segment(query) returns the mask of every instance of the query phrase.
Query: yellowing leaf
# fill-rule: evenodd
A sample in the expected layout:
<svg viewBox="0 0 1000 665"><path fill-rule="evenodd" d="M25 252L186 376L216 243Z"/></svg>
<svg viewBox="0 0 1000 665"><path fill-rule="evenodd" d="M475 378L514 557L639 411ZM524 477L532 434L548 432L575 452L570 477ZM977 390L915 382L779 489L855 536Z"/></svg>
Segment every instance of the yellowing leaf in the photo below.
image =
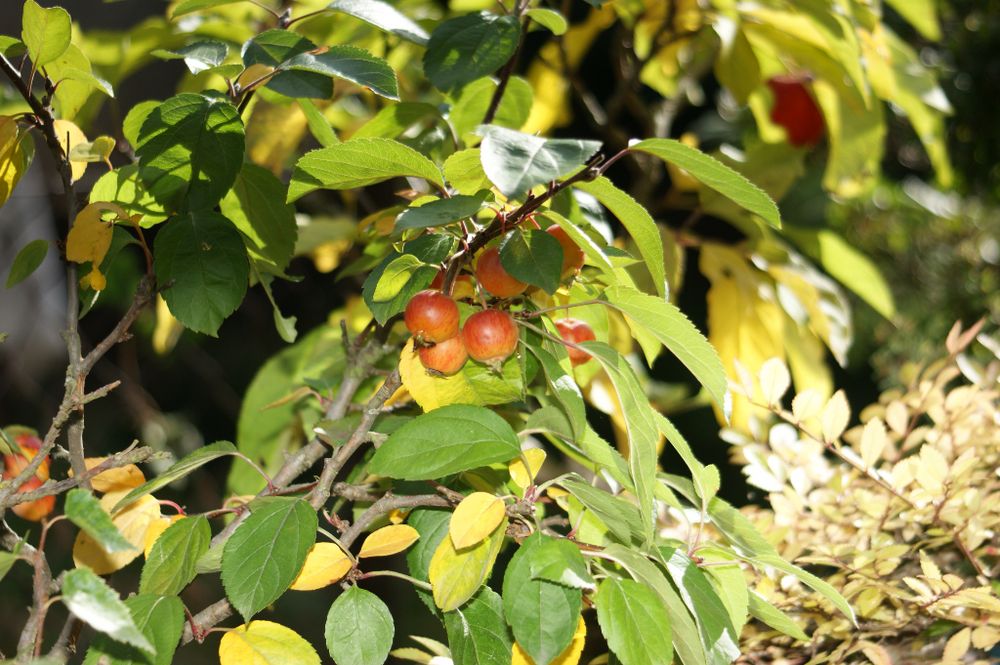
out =
<svg viewBox="0 0 1000 665"><path fill-rule="evenodd" d="M290 588L299 591L307 591L322 588L341 580L353 567L353 562L336 543L318 542L309 551L303 566Z"/></svg>
<svg viewBox="0 0 1000 665"><path fill-rule="evenodd" d="M419 534L412 526L402 524L383 527L371 533L362 544L358 557L363 558L383 556L387 556L401 552L418 540Z"/></svg>
<svg viewBox="0 0 1000 665"><path fill-rule="evenodd" d="M948 665L958 665L968 651L971 645L971 628L966 627L958 632L949 639L946 644L942 656L942 663Z"/></svg>
<svg viewBox="0 0 1000 665"><path fill-rule="evenodd" d="M79 145L88 143L88 139L81 129L71 121L60 119L54 120L54 127L55 133L63 149L65 155L69 156L73 181L79 180L83 176L89 160L77 160L73 159L72 152L74 148Z"/></svg>
<svg viewBox="0 0 1000 665"><path fill-rule="evenodd" d="M94 490L102 493L133 489L144 483L146 479L141 470L134 463L125 466L106 470L89 479ZM85 465L88 470L92 469L105 461L107 457L85 458ZM68 474L72 477L72 469Z"/></svg>
<svg viewBox="0 0 1000 665"><path fill-rule="evenodd" d="M578 625L570 643L557 657L550 662L550 665L577 665L580 659L585 642L586 634L586 624L582 616L578 620ZM516 641L513 647L511 665L535 665L533 660L521 647Z"/></svg>
<svg viewBox="0 0 1000 665"><path fill-rule="evenodd" d="M487 538L496 528L505 517L505 505L503 501L494 495L484 492L474 492L460 502L451 517L449 525L449 534L455 548L460 550L473 546Z"/></svg>
<svg viewBox="0 0 1000 665"><path fill-rule="evenodd" d="M486 405L504 403L519 399L521 390L519 365L515 354L502 365L502 375L497 375L484 366L470 361L462 370L452 376L442 377L429 375L419 360L419 356L413 350L413 342L411 338L401 352L399 368L403 386L425 412L450 404Z"/></svg>
<svg viewBox="0 0 1000 665"><path fill-rule="evenodd" d="M544 450L540 448L531 448L523 450L521 456L528 461L528 467L525 467L524 461L520 458L510 463L508 468L512 480L517 486L523 490L533 483L536 476L543 464L546 458L546 454Z"/></svg>
<svg viewBox="0 0 1000 665"><path fill-rule="evenodd" d="M880 458L884 449L888 442L885 425L880 418L872 418L865 426L862 435L860 445L860 451L861 457L866 467L872 467Z"/></svg>
<svg viewBox="0 0 1000 665"><path fill-rule="evenodd" d="M107 552L85 532L79 532L73 547L73 558L77 567L87 567L100 576L117 571L130 563L143 552L147 530L160 516L160 505L152 495L145 495L113 516L112 521L122 535L136 549L111 553ZM110 515L111 508L129 492L127 490L106 493L100 500L101 508Z"/></svg>
<svg viewBox="0 0 1000 665"><path fill-rule="evenodd" d="M289 157L299 144L307 128L307 119L298 104L284 105L277 104L258 98L254 103L252 114L246 128L246 145L248 156L253 163L263 166L279 175L285 167Z"/></svg>
<svg viewBox="0 0 1000 665"><path fill-rule="evenodd" d="M833 442L839 438L846 428L850 417L850 409L844 393L841 389L835 393L824 409L821 418L821 428L822 437L825 442Z"/></svg>
<svg viewBox="0 0 1000 665"><path fill-rule="evenodd" d="M113 137L102 135L90 142L76 144L72 148L69 156L74 165L77 163L104 162L110 170L113 167L109 159L116 145L116 141Z"/></svg>
<svg viewBox="0 0 1000 665"><path fill-rule="evenodd" d="M113 222L103 220L104 213L113 213L120 219L128 219L127 213L118 205L106 202L96 202L88 205L78 213L67 237L66 254L68 260L79 263L92 262L92 271L85 279L94 290L103 290L106 281L100 272L99 267L110 247L113 233Z"/></svg>
<svg viewBox="0 0 1000 665"><path fill-rule="evenodd" d="M152 345L156 355L164 355L173 349L183 331L183 326L170 312L165 300L158 294L156 300L156 321L152 338Z"/></svg>
<svg viewBox="0 0 1000 665"><path fill-rule="evenodd" d="M455 548L451 538L443 538L431 559L428 574L435 605L444 612L456 609L473 596L486 580L491 572L505 535L507 522L505 518L489 538L472 547L460 551Z"/></svg>
<svg viewBox="0 0 1000 665"><path fill-rule="evenodd" d="M184 517L180 514L167 517L161 517L152 521L146 531L144 542L144 557L148 558L153 546L157 540L168 527Z"/></svg>
<svg viewBox="0 0 1000 665"><path fill-rule="evenodd" d="M12 117L6 116L0 116L0 207L8 200L14 188L22 175L26 172L30 162L31 139L25 132L19 132L16 120Z"/></svg>
<svg viewBox="0 0 1000 665"><path fill-rule="evenodd" d="M760 385L764 398L769 405L780 404L781 399L790 386L791 382L791 376L784 362L779 358L771 358L762 365L758 376Z"/></svg>
<svg viewBox="0 0 1000 665"><path fill-rule="evenodd" d="M219 653L220 665L286 665L292 663L299 665L320 665L320 659L314 648L295 631L274 622L258 620L238 627L225 633L219 644Z"/></svg>

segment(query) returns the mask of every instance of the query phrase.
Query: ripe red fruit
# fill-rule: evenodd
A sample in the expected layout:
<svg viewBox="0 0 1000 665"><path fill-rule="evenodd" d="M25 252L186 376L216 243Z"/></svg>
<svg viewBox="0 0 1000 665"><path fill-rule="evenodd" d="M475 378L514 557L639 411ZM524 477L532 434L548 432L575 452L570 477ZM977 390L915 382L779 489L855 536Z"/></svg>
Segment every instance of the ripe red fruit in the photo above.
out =
<svg viewBox="0 0 1000 665"><path fill-rule="evenodd" d="M459 311L454 300L438 291L429 289L417 293L408 303L404 312L404 321L407 328L413 336L417 338L418 342L442 342L456 336L459 331Z"/></svg>
<svg viewBox="0 0 1000 665"><path fill-rule="evenodd" d="M555 321L556 328L563 339L574 344L580 344L581 342L592 341L596 339L593 329L584 321L573 318L566 318ZM568 355L572 365L577 366L590 360L591 356L583 350L567 346Z"/></svg>
<svg viewBox="0 0 1000 665"><path fill-rule="evenodd" d="M9 480L18 476L35 456L43 443L38 437L27 433L23 433L13 436L15 441L21 450L22 454L9 454L4 456L4 463L3 480ZM34 501L18 504L12 507L13 512L23 519L34 521L39 521L53 511L55 504L55 496L48 496ZM49 458L46 456L32 477L28 478L18 489L19 492L28 492L36 489L49 479Z"/></svg>
<svg viewBox="0 0 1000 665"><path fill-rule="evenodd" d="M528 285L510 275L502 266L497 248L488 248L479 256L475 269L476 278L481 286L491 294L499 298L508 298L516 296L524 292Z"/></svg>
<svg viewBox="0 0 1000 665"><path fill-rule="evenodd" d="M462 331L462 338L469 356L496 369L516 350L519 338L517 326L508 313L494 309L485 309L470 316L466 321Z"/></svg>
<svg viewBox="0 0 1000 665"><path fill-rule="evenodd" d="M469 357L461 336L460 335L431 346L420 348L418 352L421 363L428 371L446 376L454 375L462 369Z"/></svg>
<svg viewBox="0 0 1000 665"><path fill-rule="evenodd" d="M546 232L553 236L561 245L563 252L563 258L561 275L564 279L580 270L584 263L585 258L583 250L577 245L559 225L555 224L547 228Z"/></svg>
<svg viewBox="0 0 1000 665"><path fill-rule="evenodd" d="M767 82L775 98L770 117L772 121L785 129L789 143L797 147L810 147L816 145L822 138L825 131L825 123L820 109L805 84L805 79L790 74L771 78Z"/></svg>

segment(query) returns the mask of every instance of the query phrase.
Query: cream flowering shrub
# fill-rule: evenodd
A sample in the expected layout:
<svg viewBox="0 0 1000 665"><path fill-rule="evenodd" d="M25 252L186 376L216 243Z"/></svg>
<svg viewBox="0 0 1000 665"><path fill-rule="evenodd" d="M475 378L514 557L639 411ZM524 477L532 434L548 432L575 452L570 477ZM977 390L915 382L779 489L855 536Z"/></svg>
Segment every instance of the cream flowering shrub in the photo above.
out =
<svg viewBox="0 0 1000 665"><path fill-rule="evenodd" d="M976 338L996 356L997 344L975 327L964 332L956 325L946 342L947 356L925 366L901 368L902 388L883 392L878 402L856 411L858 423L848 428L851 413L842 392L827 402L808 391L783 400L790 383L787 369L777 359L764 364L755 386L743 386L748 394L763 395L770 418L758 418L755 437L726 432L750 483L767 492L768 508L747 508L744 512L784 557L808 567L847 597L858 617L857 628L825 601L779 571L758 575L756 591L791 617L811 636L809 642L795 641L757 623L748 624L742 635L743 662L908 664L915 663L995 663L1000 633L1000 604L996 580L1000 567L1000 400L1000 359L977 364L970 349Z"/></svg>

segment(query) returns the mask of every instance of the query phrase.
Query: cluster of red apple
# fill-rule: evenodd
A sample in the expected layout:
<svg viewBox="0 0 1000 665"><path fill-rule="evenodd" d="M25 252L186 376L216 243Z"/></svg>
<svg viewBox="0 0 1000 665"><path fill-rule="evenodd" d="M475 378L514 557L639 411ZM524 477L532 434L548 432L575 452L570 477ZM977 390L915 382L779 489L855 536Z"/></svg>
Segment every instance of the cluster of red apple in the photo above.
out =
<svg viewBox="0 0 1000 665"><path fill-rule="evenodd" d="M4 467L2 476L5 481L17 477L35 456L43 443L35 434L25 433L14 434L13 439L20 449L22 454L10 454L4 455ZM15 514L24 519L37 522L52 512L55 505L55 496L51 495L36 500L15 505L11 508ZM24 482L18 490L20 492L28 492L38 488L49 479L49 459L47 455L36 471L35 475Z"/></svg>
<svg viewBox="0 0 1000 665"><path fill-rule="evenodd" d="M462 327L458 308L454 299L438 290L443 286L443 273L439 273L429 289L417 293L408 303L404 312L404 323L414 338L421 363L430 372L446 376L454 375L463 368L469 357L496 370L516 350L519 338L518 327L509 313L501 307L487 307L469 316ZM477 284L491 296L502 301L521 295L528 289L528 285L509 274L502 266L497 247L489 247L478 256L474 271ZM554 225L545 230L559 242L563 250L562 279L575 275L584 264L584 254L560 226ZM596 338L589 324L576 319L566 318L554 322L563 339L573 345ZM567 346L571 361L575 366L591 359L586 352L574 346ZM471 283L471 276L461 275L459 280Z"/></svg>

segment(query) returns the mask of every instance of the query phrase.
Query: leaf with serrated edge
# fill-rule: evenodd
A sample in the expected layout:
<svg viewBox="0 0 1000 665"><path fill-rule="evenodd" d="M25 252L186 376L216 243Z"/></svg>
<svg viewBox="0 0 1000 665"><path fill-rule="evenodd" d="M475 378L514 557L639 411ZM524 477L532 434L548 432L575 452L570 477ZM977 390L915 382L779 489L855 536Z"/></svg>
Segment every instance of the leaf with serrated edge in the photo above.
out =
<svg viewBox="0 0 1000 665"><path fill-rule="evenodd" d="M599 586L596 602L598 622L611 650L623 665L669 665L672 661L672 647L670 639L670 623L666 612L653 591L644 585L631 580L620 580L609 576Z"/></svg>
<svg viewBox="0 0 1000 665"><path fill-rule="evenodd" d="M455 509L450 520L449 533L454 546L458 550L473 546L485 539L492 533L504 518L505 512L505 504L500 498L485 492L474 492L463 499Z"/></svg>
<svg viewBox="0 0 1000 665"><path fill-rule="evenodd" d="M219 653L220 665L282 665L292 663L299 665L320 665L321 661L314 648L294 630L273 622L257 620L226 631L219 644Z"/></svg>
<svg viewBox="0 0 1000 665"><path fill-rule="evenodd" d="M308 591L322 588L339 581L352 569L353 562L336 543L319 542L312 547L307 555L301 570L289 589L299 591Z"/></svg>
<svg viewBox="0 0 1000 665"><path fill-rule="evenodd" d="M378 596L357 586L352 586L334 601L327 616L325 628L326 643L331 656L338 665L382 665L389 653L394 635L394 622L389 610Z"/></svg>
<svg viewBox="0 0 1000 665"><path fill-rule="evenodd" d="M73 558L76 566L89 568L99 575L105 575L117 571L130 563L142 554L146 532L152 523L160 517L160 506L157 500L150 496L144 496L123 510L113 514L111 521L125 539L132 545L133 549L122 551L108 552L86 532L79 533L73 545ZM100 507L110 514L111 509L122 497L125 493L121 491L108 493L100 499Z"/></svg>
<svg viewBox="0 0 1000 665"><path fill-rule="evenodd" d="M491 572L505 535L507 523L505 518L490 537L474 546L460 551L456 550L450 537L443 538L431 559L428 570L428 578L433 588L433 598L437 607L446 612L458 608L471 598L486 580Z"/></svg>
<svg viewBox="0 0 1000 665"><path fill-rule="evenodd" d="M68 571L63 579L61 600L75 616L99 632L104 633L119 641L135 646L155 656L155 648L137 627L128 609L116 592L91 570L84 568Z"/></svg>
<svg viewBox="0 0 1000 665"><path fill-rule="evenodd" d="M143 567L140 584L140 593L149 593L161 595L177 595L196 577L196 562L208 551L211 538L211 531L207 519L203 516L184 517L170 525L154 543Z"/></svg>
<svg viewBox="0 0 1000 665"><path fill-rule="evenodd" d="M135 546L124 538L98 500L89 492L82 489L76 488L67 493L64 510L66 517L88 534L105 552L111 553L134 550Z"/></svg>
<svg viewBox="0 0 1000 665"><path fill-rule="evenodd" d="M149 494L189 474L209 462L224 456L237 454L236 446L227 441L218 441L201 448L187 455L158 476L127 493L112 509L112 514L121 510L144 495Z"/></svg>

